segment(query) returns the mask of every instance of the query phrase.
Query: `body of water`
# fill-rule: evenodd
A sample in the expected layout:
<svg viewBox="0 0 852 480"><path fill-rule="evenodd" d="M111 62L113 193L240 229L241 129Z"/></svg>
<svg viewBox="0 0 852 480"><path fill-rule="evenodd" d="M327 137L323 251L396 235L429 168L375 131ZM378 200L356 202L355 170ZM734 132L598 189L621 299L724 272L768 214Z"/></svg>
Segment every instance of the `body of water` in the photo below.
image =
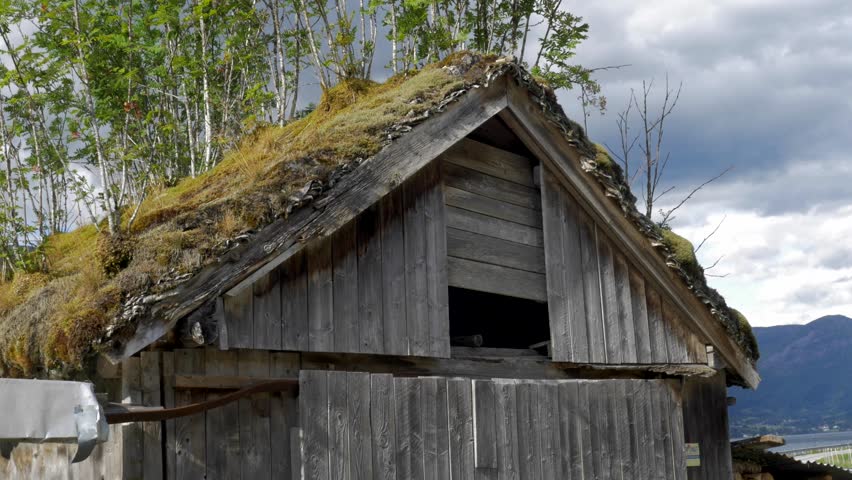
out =
<svg viewBox="0 0 852 480"><path fill-rule="evenodd" d="M804 434L792 435L783 435L786 442L784 446L776 448L770 449L771 451L781 453L789 451L844 445L852 445L852 432L829 432L825 433Z"/></svg>

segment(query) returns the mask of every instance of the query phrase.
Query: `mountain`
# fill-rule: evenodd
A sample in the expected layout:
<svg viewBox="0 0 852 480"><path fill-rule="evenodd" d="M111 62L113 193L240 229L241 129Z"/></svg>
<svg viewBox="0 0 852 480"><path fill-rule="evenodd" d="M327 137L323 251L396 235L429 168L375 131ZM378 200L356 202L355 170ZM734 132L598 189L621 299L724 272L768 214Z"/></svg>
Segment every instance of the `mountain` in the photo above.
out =
<svg viewBox="0 0 852 480"><path fill-rule="evenodd" d="M789 434L821 431L827 429L852 430L852 319L841 315L824 316L805 325L788 325L753 328L762 354L757 367L763 380L755 392L732 387L728 394L737 398L737 403L729 409L732 438L768 433Z"/></svg>

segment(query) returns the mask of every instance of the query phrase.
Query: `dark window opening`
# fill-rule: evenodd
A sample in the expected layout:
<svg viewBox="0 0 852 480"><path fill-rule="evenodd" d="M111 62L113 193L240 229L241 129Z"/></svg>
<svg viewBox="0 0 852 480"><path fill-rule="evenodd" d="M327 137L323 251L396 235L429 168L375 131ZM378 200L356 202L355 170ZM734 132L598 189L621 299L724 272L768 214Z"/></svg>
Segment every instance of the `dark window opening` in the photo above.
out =
<svg viewBox="0 0 852 480"><path fill-rule="evenodd" d="M550 341L550 336L547 304L529 300L453 287L449 287L449 312L451 343L455 345L474 346L469 344L470 336L482 335L482 348L494 348L528 349L533 345Z"/></svg>

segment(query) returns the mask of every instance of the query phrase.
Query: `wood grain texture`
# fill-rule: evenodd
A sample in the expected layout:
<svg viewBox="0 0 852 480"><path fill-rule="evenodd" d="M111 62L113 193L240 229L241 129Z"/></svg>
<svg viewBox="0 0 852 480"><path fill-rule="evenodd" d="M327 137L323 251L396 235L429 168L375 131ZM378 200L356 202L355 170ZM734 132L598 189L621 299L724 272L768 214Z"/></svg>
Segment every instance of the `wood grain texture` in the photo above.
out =
<svg viewBox="0 0 852 480"><path fill-rule="evenodd" d="M260 393L238 400L239 420L240 462L242 478L269 478L271 473L270 418L270 393ZM240 350L237 355L238 365L238 373L243 376L264 378L269 377L270 371L269 352L258 350Z"/></svg>
<svg viewBox="0 0 852 480"><path fill-rule="evenodd" d="M253 296L252 289L246 289L238 295L224 298L224 311L228 334L228 348L254 348Z"/></svg>
<svg viewBox="0 0 852 480"><path fill-rule="evenodd" d="M529 187L535 186L532 174L533 162L528 158L467 138L447 150L442 156L447 162L466 167L488 175Z"/></svg>
<svg viewBox="0 0 852 480"><path fill-rule="evenodd" d="M474 442L473 421L472 386L470 380L458 379L448 379L448 416L450 439L451 479L473 480L474 476Z"/></svg>
<svg viewBox="0 0 852 480"><path fill-rule="evenodd" d="M455 257L542 274L545 272L544 259L544 250L539 247L533 247L488 236L460 230L451 227L446 230L448 256Z"/></svg>
<svg viewBox="0 0 852 480"><path fill-rule="evenodd" d="M542 216L544 221L546 281L552 358L557 361L565 361L569 362L586 360L583 356L575 354L573 327L575 322L585 319L575 317L570 309L572 292L568 288L566 276L566 249L565 218L565 203L556 184L546 170L542 174ZM585 339L579 343L586 344Z"/></svg>
<svg viewBox="0 0 852 480"><path fill-rule="evenodd" d="M443 170L447 186L456 188L514 205L540 211L541 200L538 191L534 188L521 185L482 173L472 169L451 163L445 163Z"/></svg>
<svg viewBox="0 0 852 480"><path fill-rule="evenodd" d="M299 253L284 265L282 273L280 277L281 281L282 317L283 317L282 346L283 350L309 350L309 336L308 295L306 255Z"/></svg>
<svg viewBox="0 0 852 480"><path fill-rule="evenodd" d="M681 326L681 321L670 302L666 298L662 302L662 309L663 323L666 331L669 360L674 363L689 363L689 357L687 349L686 333Z"/></svg>
<svg viewBox="0 0 852 480"><path fill-rule="evenodd" d="M371 396L370 373L347 372L346 373L337 373L336 375L345 376L347 388L346 396L347 400L349 443L349 459L350 479L355 480L374 480L371 425L370 419L371 405Z"/></svg>
<svg viewBox="0 0 852 480"><path fill-rule="evenodd" d="M409 342L409 354L416 356L426 356L429 352L429 317L427 267L427 246L425 200L423 193L428 189L427 178L422 174L414 177L403 185L403 193L405 213L404 223L405 235L406 307L406 319Z"/></svg>
<svg viewBox="0 0 852 480"><path fill-rule="evenodd" d="M370 410L373 462L373 472L376 480L393 480L397 479L396 458L397 439L396 416L394 405L395 394L393 376L384 374L373 374L371 378L371 387Z"/></svg>
<svg viewBox="0 0 852 480"><path fill-rule="evenodd" d="M426 264L429 322L429 350L431 356L446 358L450 356L449 317L449 310L447 260L448 251L446 214L443 194L440 164L437 161L425 169L427 189L423 195L425 202L424 214L425 218L425 233L427 237L426 252Z"/></svg>
<svg viewBox="0 0 852 480"><path fill-rule="evenodd" d="M325 241L308 250L306 254L307 260L308 308L309 346L311 351L334 351L333 292L333 281L331 249L331 242Z"/></svg>
<svg viewBox="0 0 852 480"><path fill-rule="evenodd" d="M535 228L542 229L542 221L540 212L534 209L519 206L450 186L445 184L444 191L447 205L504 220Z"/></svg>
<svg viewBox="0 0 852 480"><path fill-rule="evenodd" d="M329 401L328 372L312 370L300 370L300 399L299 403L300 419L300 424L303 431L303 456L304 460L303 467L305 480L329 480L330 476L328 451L329 447Z"/></svg>
<svg viewBox="0 0 852 480"><path fill-rule="evenodd" d="M163 444L162 437L164 422L147 422L142 425L144 435L143 444L143 479L163 479ZM162 406L160 380L161 376L160 357L160 352L142 352L140 356L142 404L148 406Z"/></svg>
<svg viewBox="0 0 852 480"><path fill-rule="evenodd" d="M437 404L436 408L437 418L437 474L437 479L450 478L451 473L450 442L449 419L449 400L448 379L440 377L436 378L437 388Z"/></svg>
<svg viewBox="0 0 852 480"><path fill-rule="evenodd" d="M616 430L616 443L619 454L619 458L618 471L620 478L637 478L634 472L634 459L636 452L633 447L632 436L632 409L627 394L627 389L630 381L624 381L616 382L611 390L612 394L611 402L613 403L614 419Z"/></svg>
<svg viewBox="0 0 852 480"><path fill-rule="evenodd" d="M272 350L280 350L282 346L282 306L280 282L280 268L271 271L252 286L253 294L252 308L253 312L253 324L254 348Z"/></svg>
<svg viewBox="0 0 852 480"><path fill-rule="evenodd" d="M348 401L349 393L347 387L347 379L345 374L334 372L328 372L328 401L329 405L328 418L328 450L329 476L330 480L350 480L351 457L349 440L350 432L350 413L348 409Z"/></svg>
<svg viewBox="0 0 852 480"><path fill-rule="evenodd" d="M540 427L539 431L541 448L540 452L542 473L543 478L564 478L561 460L561 452L562 448L559 427L559 412L557 383L553 382L537 381L535 385L535 389L538 400L537 416Z"/></svg>
<svg viewBox="0 0 852 480"><path fill-rule="evenodd" d="M183 479L203 479L206 474L206 432L205 413L175 419L176 441L176 477ZM175 374L203 374L205 370L205 358L203 350L190 349L174 351ZM206 396L204 392L178 391L175 396L176 407L204 401Z"/></svg>
<svg viewBox="0 0 852 480"><path fill-rule="evenodd" d="M544 247L544 242L541 228L533 227L453 206L447 206L447 226L465 231L479 234L534 247Z"/></svg>
<svg viewBox="0 0 852 480"><path fill-rule="evenodd" d="M209 411L205 413L205 451L207 462L207 478L212 479L226 479L240 477L241 446L240 437L241 427L239 402L234 402ZM221 351L213 349L204 349L205 376L218 376L239 375L238 355L236 351ZM206 395L206 400L214 400L222 394L210 390Z"/></svg>
<svg viewBox="0 0 852 480"><path fill-rule="evenodd" d="M680 480L685 480L687 472L685 454L684 429L682 415L682 404L680 398L680 382L670 382L672 385L672 391L666 391L667 395L668 405L662 405L670 415L674 469L675 473L675 479Z"/></svg>
<svg viewBox="0 0 852 480"><path fill-rule="evenodd" d="M494 381L473 380L473 387L475 458L475 467L480 468L497 468L497 433L495 412L496 408L496 394Z"/></svg>
<svg viewBox="0 0 852 480"><path fill-rule="evenodd" d="M520 479L542 479L540 452L540 439L537 429L536 415L537 411L537 397L534 391L534 386L532 382L525 381L518 383L516 388L517 406L517 419L519 458L519 465Z"/></svg>
<svg viewBox="0 0 852 480"><path fill-rule="evenodd" d="M175 371L174 352L162 352L163 392L164 408L173 408L176 406L175 401L175 396L174 381ZM165 435L165 470L166 478L176 478L176 446L175 419L164 421Z"/></svg>
<svg viewBox="0 0 852 480"><path fill-rule="evenodd" d="M667 338L667 330L664 324L660 294L655 290L646 285L647 311L651 344L651 351L654 363L668 363L670 359L668 351Z"/></svg>
<svg viewBox="0 0 852 480"><path fill-rule="evenodd" d="M123 474L125 478L142 478L144 471L144 432L141 424L125 424L121 426L122 460ZM141 404L143 395L141 359L135 356L124 361L122 365L121 392L122 403Z"/></svg>
<svg viewBox="0 0 852 480"><path fill-rule="evenodd" d="M496 395L495 414L497 421L497 444L498 480L520 480L520 475L517 421L517 409L516 382L508 380L495 381Z"/></svg>
<svg viewBox="0 0 852 480"><path fill-rule="evenodd" d="M563 478L572 480L584 478L584 463L582 447L584 431L582 427L583 421L583 411L579 394L579 382L560 382L558 386L559 412L559 420L560 438L562 447L561 456Z"/></svg>
<svg viewBox="0 0 852 480"><path fill-rule="evenodd" d="M270 397L270 434L271 456L271 479L286 478L291 475L294 468L292 454L294 447L291 443L292 434L291 430L298 425L298 389L293 388L274 393ZM297 378L300 367L299 356L294 353L271 353L269 372L271 378Z"/></svg>
<svg viewBox="0 0 852 480"><path fill-rule="evenodd" d="M399 479L425 479L424 454L424 430L421 398L422 394L422 383L417 379L396 378L394 382L397 399L397 428L398 432L397 441L399 442L397 463Z"/></svg>
<svg viewBox="0 0 852 480"><path fill-rule="evenodd" d="M448 257L448 284L451 286L544 302L547 298L546 293L546 275L453 257Z"/></svg>
<svg viewBox="0 0 852 480"><path fill-rule="evenodd" d="M645 282L641 275L630 269L629 276L630 287L631 309L634 327L636 352L638 363L652 363L654 360L652 353L648 311L647 302L647 296L645 290Z"/></svg>
<svg viewBox="0 0 852 480"><path fill-rule="evenodd" d="M382 312L383 285L382 278L382 249L380 231L381 222L378 207L369 208L359 216L357 222L358 241L357 246L357 257L358 281L357 326L352 333L359 339L359 351L383 354L384 348Z"/></svg>
<svg viewBox="0 0 852 480"><path fill-rule="evenodd" d="M359 334L359 304L360 274L358 256L357 232L360 226L357 220L346 225L336 232L332 238L333 287L334 351L356 353L360 351Z"/></svg>
<svg viewBox="0 0 852 480"><path fill-rule="evenodd" d="M684 443L700 443L701 466L687 468L687 479L692 480L706 480L732 474L732 464L729 445L727 397L724 375L720 374L713 377L707 378L687 379L683 382L681 407L683 414Z"/></svg>
<svg viewBox="0 0 852 480"><path fill-rule="evenodd" d="M616 293L616 301L618 308L618 318L620 329L620 345L619 347L622 352L622 363L639 363L637 348L636 321L633 316L632 309L632 303L628 265L625 258L621 253L615 252L614 259L614 278Z"/></svg>
<svg viewBox="0 0 852 480"><path fill-rule="evenodd" d="M599 260L597 250L596 227L584 213L579 212L578 228L579 227L585 312L589 350L589 362L594 363L607 363L606 339L605 335L599 267Z"/></svg>
<svg viewBox="0 0 852 480"><path fill-rule="evenodd" d="M398 355L409 355L409 344L406 317L406 276L405 249L402 190L398 189L382 200L380 207L381 224L382 270L383 287L382 292L382 302L384 342L383 348L385 353Z"/></svg>
<svg viewBox="0 0 852 480"><path fill-rule="evenodd" d="M571 324L571 346L575 362L591 362L590 350L589 324L586 313L585 274L583 267L583 253L580 232L580 218L576 203L573 199L556 184L550 173L545 170L545 178L551 191L558 192L557 199L561 202L562 224L562 250L564 266L563 278L566 294L568 320Z"/></svg>
<svg viewBox="0 0 852 480"><path fill-rule="evenodd" d="M603 323L606 363L618 364L625 363L634 363L624 358L622 347L622 332L620 318L620 313L615 280L614 254L610 242L599 232L597 236L598 262L600 269L600 279L603 310Z"/></svg>
<svg viewBox="0 0 852 480"><path fill-rule="evenodd" d="M439 422L438 405L438 385L437 378L423 378L419 380L422 385L421 396L421 402L423 433L423 448L424 478L427 480L438 480L438 474L438 426Z"/></svg>

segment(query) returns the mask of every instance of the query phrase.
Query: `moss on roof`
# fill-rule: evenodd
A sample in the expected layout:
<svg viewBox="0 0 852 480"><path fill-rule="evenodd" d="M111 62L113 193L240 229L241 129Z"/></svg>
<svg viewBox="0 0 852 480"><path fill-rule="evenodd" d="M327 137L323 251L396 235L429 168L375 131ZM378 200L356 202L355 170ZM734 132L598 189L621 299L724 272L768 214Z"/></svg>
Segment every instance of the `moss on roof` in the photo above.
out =
<svg viewBox="0 0 852 480"><path fill-rule="evenodd" d="M671 251L674 260L694 278L704 278L704 274L703 269L696 257L694 247L690 241L667 228L662 228L661 233L664 245Z"/></svg>
<svg viewBox="0 0 852 480"><path fill-rule="evenodd" d="M750 324L746 317L738 310L730 308L729 313L736 322L740 336L738 340L752 359L756 360L760 358L759 346Z"/></svg>
<svg viewBox="0 0 852 480"><path fill-rule="evenodd" d="M43 272L19 273L9 282L0 284L0 376L69 377L79 373L105 338L135 327L133 309L144 299L169 291L264 226L311 201L339 177L463 94L466 90L507 72L531 91L531 98L542 108L542 115L559 125L569 143L576 146L584 156L583 167L603 185L608 194L621 204L623 211L682 274L693 292L702 299L738 339L743 336L741 322L732 321L723 300L704 280L689 243L671 233L666 234L635 209L635 200L619 167L602 148L589 142L579 125L568 120L550 89L535 82L527 71L510 61L462 52L416 72L394 77L382 84L366 81L346 82L324 93L321 102L310 115L282 127L266 127L247 138L213 170L170 187L154 187L140 207L138 218L123 235L106 236L90 225L45 239L46 266Z"/></svg>
<svg viewBox="0 0 852 480"><path fill-rule="evenodd" d="M127 234L109 237L90 225L45 239L44 246L47 258L45 271L16 274L12 281L0 284L0 376L69 377L80 370L105 333L115 326L123 304L129 297L154 293L195 272L235 244L234 239L268 224L300 203L306 195L304 187L327 180L333 172L345 165L375 155L391 137L424 119L427 112L483 72L469 65L454 72L442 67L470 59L461 56L379 84L367 81L345 82L325 92L315 112L283 127L265 127L242 141L240 147L228 154L216 168L195 178L187 178L172 188L159 187L152 190L140 208L138 217Z"/></svg>

